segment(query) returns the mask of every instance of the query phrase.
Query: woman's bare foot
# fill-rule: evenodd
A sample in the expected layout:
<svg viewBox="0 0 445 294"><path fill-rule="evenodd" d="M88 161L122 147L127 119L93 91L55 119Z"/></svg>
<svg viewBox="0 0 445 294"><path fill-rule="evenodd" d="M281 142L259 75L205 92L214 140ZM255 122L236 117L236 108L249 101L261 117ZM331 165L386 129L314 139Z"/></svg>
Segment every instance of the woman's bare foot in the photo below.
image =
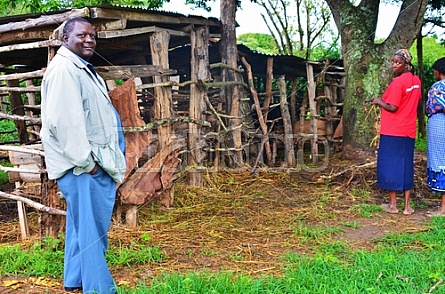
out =
<svg viewBox="0 0 445 294"><path fill-rule="evenodd" d="M397 214L399 212L396 206L393 207L389 204L381 204L380 207L381 207L383 211L390 213Z"/></svg>
<svg viewBox="0 0 445 294"><path fill-rule="evenodd" d="M410 207L406 207L403 212L404 215L411 215L414 211L414 209Z"/></svg>

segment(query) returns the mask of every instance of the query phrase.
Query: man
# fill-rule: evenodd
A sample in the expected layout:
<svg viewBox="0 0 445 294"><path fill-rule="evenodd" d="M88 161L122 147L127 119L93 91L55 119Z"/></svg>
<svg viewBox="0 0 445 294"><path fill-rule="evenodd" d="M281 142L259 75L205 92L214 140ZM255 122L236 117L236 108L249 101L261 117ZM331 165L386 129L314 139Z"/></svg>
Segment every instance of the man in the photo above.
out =
<svg viewBox="0 0 445 294"><path fill-rule="evenodd" d="M64 286L66 291L74 291L83 289L83 293L115 293L116 289L105 259L108 239L107 234L110 226L116 191L116 182L122 181L126 169L124 151L125 146L121 129L120 119L110 100L103 79L95 73L94 68L88 61L93 55L96 45L96 35L93 27L85 18L74 18L66 22L63 31L62 46L49 64L42 81L42 124L41 137L44 148L46 166L49 179L56 179L59 188L66 200L67 206L64 266Z"/></svg>

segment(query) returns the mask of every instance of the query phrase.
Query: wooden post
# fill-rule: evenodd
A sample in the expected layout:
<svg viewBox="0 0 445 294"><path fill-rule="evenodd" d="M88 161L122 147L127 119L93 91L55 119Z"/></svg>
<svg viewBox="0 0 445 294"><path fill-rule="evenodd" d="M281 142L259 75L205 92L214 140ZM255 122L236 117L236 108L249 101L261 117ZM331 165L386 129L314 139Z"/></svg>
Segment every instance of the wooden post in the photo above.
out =
<svg viewBox="0 0 445 294"><path fill-rule="evenodd" d="M296 102L297 90L299 83L299 79L297 78L295 78L292 84L292 88L290 96L290 113L292 126L294 126L297 121L297 115Z"/></svg>
<svg viewBox="0 0 445 294"><path fill-rule="evenodd" d="M29 234L29 229L27 220L26 209L25 204L21 201L17 201L17 204L19 221L21 236L22 240L24 240L28 238ZM15 189L20 188L21 184L20 182L15 182Z"/></svg>
<svg viewBox="0 0 445 294"><path fill-rule="evenodd" d="M267 59L266 78L267 76L266 83L266 96L263 105L263 112L265 120L266 121L267 121L268 111L269 113L270 104L272 100L272 94L273 74L273 61L274 61L273 57L268 57Z"/></svg>
<svg viewBox="0 0 445 294"><path fill-rule="evenodd" d="M167 31L162 31L151 34L150 38L150 44L152 63L154 65L160 66L165 69L169 69L169 61L168 54L170 35ZM172 92L170 87L156 87L154 90L155 94L154 107L154 113L155 119L160 119L172 117L171 108L172 110ZM173 140L171 123L166 124L158 127L158 135L160 150L169 144L170 140ZM173 189L165 190L160 197L160 203L166 207L171 207L173 204ZM154 76L153 79L155 83L168 82L169 78L166 76Z"/></svg>
<svg viewBox="0 0 445 294"><path fill-rule="evenodd" d="M66 210L66 205L65 201L62 201L60 195L59 190L57 184L55 180L49 180L46 174L43 174L42 177L41 193L42 199L42 204L50 207L55 208L62 210ZM50 236L56 237L65 230L65 215L57 215L45 213L41 213L39 221L40 225L40 231L41 237Z"/></svg>
<svg viewBox="0 0 445 294"><path fill-rule="evenodd" d="M334 113L336 109L333 109L332 103L332 99L331 90L330 86L325 85L324 88L324 92L325 96L324 101L325 99L324 108L325 129L326 129L325 135L328 137L333 134L332 113ZM322 103L320 99L318 103Z"/></svg>
<svg viewBox="0 0 445 294"><path fill-rule="evenodd" d="M279 89L280 93L280 105L284 128L284 134L285 154L288 167L295 166L295 157L293 137L293 130L287 101L286 84L284 76L280 76L278 80Z"/></svg>
<svg viewBox="0 0 445 294"><path fill-rule="evenodd" d="M12 91L9 92L11 110L12 114L23 116L25 115L25 112L23 106L24 106L23 102L21 98L21 93ZM16 125L20 143L24 144L28 142L28 135L26 127L26 122L24 121L15 121L15 125ZM7 86L10 87L18 87L19 85L19 81L17 80L9 80L11 81L7 81Z"/></svg>
<svg viewBox="0 0 445 294"><path fill-rule="evenodd" d="M209 37L209 31L207 26L192 29L190 33L191 41L191 81L194 82L210 80L208 43ZM188 159L188 163L193 169L189 172L189 184L192 186L201 186L202 178L202 173L192 167L196 166L200 166L206 155L202 148L202 137L201 126L189 122L188 144L190 152ZM190 87L190 96L189 115L192 119L205 120L204 113L206 109L206 105L204 97L207 93L206 89L199 84L193 83Z"/></svg>
<svg viewBox="0 0 445 294"><path fill-rule="evenodd" d="M258 122L259 122L263 137L262 142L266 151L266 156L270 166L274 161L269 139L268 129L267 127L266 120L263 116L261 109L259 98L256 90L254 86L253 75L250 64L247 61L243 55L241 59L243 63L247 70L248 82L253 99L254 99L255 107L258 117Z"/></svg>
<svg viewBox="0 0 445 294"><path fill-rule="evenodd" d="M137 223L137 209L138 209L137 205L131 205L126 211L126 224L132 227L136 227Z"/></svg>
<svg viewBox="0 0 445 294"><path fill-rule="evenodd" d="M316 87L314 79L313 66L306 62L307 77L308 85L307 87L308 91L308 96L310 112L310 118L313 135L313 138L311 142L311 148L312 160L314 163L317 162L318 156L318 146L317 142L318 140L317 119L316 102L315 104L316 92Z"/></svg>
<svg viewBox="0 0 445 294"><path fill-rule="evenodd" d="M32 106L33 106L37 105L36 101L36 97L35 93L31 92L27 93L26 94L26 95L28 99L28 104ZM34 133L30 133L30 138L35 139L37 138L37 135L40 131L40 126L36 125L35 125L31 127L33 128L31 129L35 132ZM33 81L30 79L29 79L25 81L26 87L29 87L34 86ZM33 117L38 117L38 115L36 115L32 112L34 111L28 111L28 116Z"/></svg>

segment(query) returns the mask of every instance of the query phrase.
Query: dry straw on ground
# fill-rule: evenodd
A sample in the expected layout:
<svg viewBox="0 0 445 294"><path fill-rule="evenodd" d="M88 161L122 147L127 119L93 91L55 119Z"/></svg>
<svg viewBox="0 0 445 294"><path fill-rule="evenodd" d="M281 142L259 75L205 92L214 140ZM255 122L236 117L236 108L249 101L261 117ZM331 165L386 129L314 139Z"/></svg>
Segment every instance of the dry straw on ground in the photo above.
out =
<svg viewBox="0 0 445 294"><path fill-rule="evenodd" d="M137 228L131 229L121 225L114 224L110 231L110 244L126 246L139 240L144 233L150 236L152 245L159 245L165 256L161 263L112 269L117 281L124 281L133 284L137 281L145 281L163 272L185 272L193 270L214 272L221 271L240 272L251 275L279 275L283 274L284 258L285 254L312 254L314 249L322 244L337 241L343 242L352 249L370 249L376 244L374 239L391 232L408 231L412 232L423 230L426 217L422 212L438 203L438 199L431 194L425 183L425 155L416 155L416 185L414 189L413 200L420 206L412 216L394 215L371 209L371 215L363 216L364 208L376 207L387 200L386 192L379 190L376 185L375 165L370 164L375 158L363 162L347 161L332 157L328 167L321 172L315 173L304 171L286 173L261 170L256 174L251 174L249 170L235 173L226 172L205 174L203 188L189 187L179 182L175 187L175 203L173 209L164 209L155 201L139 207L138 214L139 223ZM17 221L0 222L0 240L4 243L19 242L19 234ZM37 213L30 213L31 232L36 232Z"/></svg>

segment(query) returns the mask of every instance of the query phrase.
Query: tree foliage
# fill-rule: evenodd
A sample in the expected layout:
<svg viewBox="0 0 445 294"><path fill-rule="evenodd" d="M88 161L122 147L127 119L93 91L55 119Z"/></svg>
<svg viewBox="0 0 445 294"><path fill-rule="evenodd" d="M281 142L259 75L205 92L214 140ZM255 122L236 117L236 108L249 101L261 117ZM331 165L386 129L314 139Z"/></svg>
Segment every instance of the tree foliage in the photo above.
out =
<svg viewBox="0 0 445 294"><path fill-rule="evenodd" d="M323 0L257 0L256 3L262 7L265 12L261 15L275 41L280 53L285 54L296 55L307 59L311 58L312 49L316 47L330 47L329 42L333 43L337 43L338 39L338 34L331 25L331 14L329 8Z"/></svg>
<svg viewBox="0 0 445 294"><path fill-rule="evenodd" d="M29 13L39 13L54 11L65 9L78 8L87 6L102 5L109 5L113 4L125 6L152 8L161 8L164 2L169 2L169 0L48 0L44 1L38 0L0 0L0 15L4 16L9 15Z"/></svg>
<svg viewBox="0 0 445 294"><path fill-rule="evenodd" d="M364 104L365 101L381 95L389 82L392 75L389 62L395 51L400 48L410 48L420 31L428 2L422 1L402 0L399 14L392 30L387 38L380 44L375 43L375 36L381 0L352 1L340 0L325 0L328 4L334 17L336 25L341 35L342 53L346 75L345 100L343 112L344 132L343 141L344 145L349 145L354 148L367 149L374 148L370 144L377 134L378 128L376 127L378 116L372 115Z"/></svg>
<svg viewBox="0 0 445 294"><path fill-rule="evenodd" d="M422 41L423 47L423 52L424 78L423 82L425 91L428 91L430 86L436 81L434 77L433 72L432 66L435 61L440 58L445 56L445 47L441 43L437 35L434 35L430 37L424 37ZM410 50L413 55L413 64L417 64L417 57L416 59L417 54L416 43L414 43Z"/></svg>
<svg viewBox="0 0 445 294"><path fill-rule="evenodd" d="M272 35L268 34L256 33L245 33L247 34L242 34L237 37L237 43L242 44L254 51L267 54L278 54L279 52L278 48Z"/></svg>

